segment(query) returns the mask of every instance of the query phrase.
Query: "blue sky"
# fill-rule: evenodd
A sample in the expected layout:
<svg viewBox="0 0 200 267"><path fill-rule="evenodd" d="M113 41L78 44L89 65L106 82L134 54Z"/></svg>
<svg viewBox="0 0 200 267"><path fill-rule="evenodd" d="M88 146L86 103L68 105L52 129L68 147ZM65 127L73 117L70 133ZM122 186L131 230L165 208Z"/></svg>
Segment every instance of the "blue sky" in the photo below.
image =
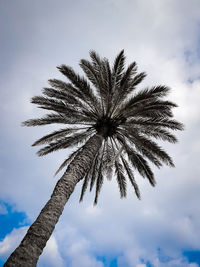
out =
<svg viewBox="0 0 200 267"><path fill-rule="evenodd" d="M147 182L136 175L143 199L139 202L129 184L128 189L128 197L124 200L120 199L115 179L105 182L97 206L93 207L93 194L88 193L83 203L79 204L80 185L79 184L68 202L52 236L38 262L38 267L108 267L150 267L200 267L200 168L199 163L200 141L199 137L200 117L200 5L199 0L104 0L100 1L94 0L77 1L29 0L8 1L0 0L0 34L1 38L0 61L0 97L1 101L0 114L1 137L0 144L0 267L19 242L48 199L59 177L53 178L54 172L70 151L61 151L39 159L35 153L36 149L30 146L34 141L51 130L53 127L29 128L21 127L21 121L45 114L30 103L30 97L41 94L41 89L46 86L49 78L63 78L55 67L61 64L69 65L82 74L78 64L81 58L89 58L89 50L94 49L101 55L107 57L112 62L117 53L124 48L128 63L134 61L138 63L139 71L146 71L148 75L141 87L164 83L172 88L169 98L180 105L174 112L176 118L185 124L185 131L177 134L179 141L177 145L162 144L173 158L176 166L172 169L165 167L159 170L154 169L157 185L152 189Z"/></svg>
<svg viewBox="0 0 200 267"><path fill-rule="evenodd" d="M1 202L0 204L1 208L0 219L0 240L2 241L5 237L7 233L10 233L13 229L14 228L18 228L30 224L30 221L28 224L26 214L23 212L18 212L13 209L13 207L8 205L8 204Z"/></svg>

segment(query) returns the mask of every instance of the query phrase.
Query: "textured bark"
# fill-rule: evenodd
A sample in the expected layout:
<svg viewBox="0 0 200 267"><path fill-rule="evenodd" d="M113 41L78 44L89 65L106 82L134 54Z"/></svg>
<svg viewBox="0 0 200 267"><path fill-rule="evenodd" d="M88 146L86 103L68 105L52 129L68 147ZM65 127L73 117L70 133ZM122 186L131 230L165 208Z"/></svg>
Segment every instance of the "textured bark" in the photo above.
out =
<svg viewBox="0 0 200 267"><path fill-rule="evenodd" d="M70 196L74 190L77 183L83 178L84 174L90 167L92 161L96 153L100 147L102 143L102 137L96 134L88 140L83 150L79 152L75 159L71 162L66 171L59 181L57 183L49 201L48 201L35 221L30 227L25 236L20 244L16 249L10 256L7 261L4 265L6 267L25 267L36 266L38 259L44 248L53 231L58 220L63 211L65 205Z"/></svg>

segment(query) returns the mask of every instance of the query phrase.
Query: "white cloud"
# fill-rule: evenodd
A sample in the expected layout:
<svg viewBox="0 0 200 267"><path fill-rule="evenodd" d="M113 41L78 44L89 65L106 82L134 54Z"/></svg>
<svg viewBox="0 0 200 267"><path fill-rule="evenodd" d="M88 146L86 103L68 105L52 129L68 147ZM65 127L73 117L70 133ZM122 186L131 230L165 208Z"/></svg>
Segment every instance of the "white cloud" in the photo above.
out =
<svg viewBox="0 0 200 267"><path fill-rule="evenodd" d="M18 229L13 229L13 231L4 238L0 243L0 256L4 258L7 258L10 253L16 248L23 237L27 231L29 229L26 227L22 227Z"/></svg>
<svg viewBox="0 0 200 267"><path fill-rule="evenodd" d="M199 227L200 221L199 196L200 184L199 179L200 169L198 159L200 150L199 133L200 95L199 64L199 37L200 9L199 0L184 1L134 0L116 0L92 1L88 0L67 5L62 0L59 5L51 3L46 10L46 5L40 3L38 10L36 5L31 13L24 1L23 6L26 15L30 13L30 20L26 20L27 29L23 28L25 37L21 41L25 47L25 52L16 50L15 59L9 72L9 79L3 80L2 101L2 129L6 143L1 149L5 164L1 171L1 184L0 193L2 197L16 204L19 210L24 210L31 219L35 218L50 194L57 180L51 178L58 165L66 155L65 151L40 159L35 156L33 148L28 147L35 139L48 131L40 128L25 129L19 127L21 121L42 114L28 103L30 97L39 93L49 77L60 77L55 68L57 64L65 63L73 66L78 70L78 59L88 56L89 49L95 49L102 55L112 59L124 47L128 62L137 60L140 71L146 71L148 75L144 85L165 84L172 88L170 98L180 106L175 112L176 118L185 123L187 129L182 133L178 133L180 143L174 146L164 145L177 164L175 169L164 168L156 172L157 186L154 190L148 183L137 176L142 195L142 201L137 201L131 188L127 200L120 200L115 181L105 183L101 193L98 206L92 207L92 195L87 196L83 204L78 204L80 185L78 186L66 207L61 219L56 228L55 234L41 259L50 257L53 265L55 263L52 251L56 251L56 258L62 267L62 256L69 266L101 266L101 262L95 259L96 255L118 257L119 266L146 266L140 259L149 260L157 267L180 266L196 266L183 261L181 251L189 249L200 249L199 243L200 233ZM23 232L22 228L14 231L1 242L1 255L7 255L11 249L11 243L19 242ZM171 257L164 263L160 261L157 251L158 247L163 250L164 255ZM32 31L31 42L26 35L30 27ZM4 53L10 55L9 51Z"/></svg>
<svg viewBox="0 0 200 267"><path fill-rule="evenodd" d="M51 267L57 266L58 267L63 267L64 265L63 260L60 255L58 249L57 243L55 238L56 237L52 236L51 237L47 243L43 253L40 258L39 263L37 266L40 267L48 266ZM5 260L14 250L19 244L26 233L28 229L28 227L22 227L17 229L13 229L11 233L7 235L6 236L0 243L0 255L1 259Z"/></svg>
<svg viewBox="0 0 200 267"><path fill-rule="evenodd" d="M65 266L69 266L74 267L78 266L83 267L89 267L87 266L96 267L103 267L102 263L96 259L92 252L92 244L89 239L81 234L78 229L72 226L70 226L66 221L65 223L65 227L61 227L55 234L60 246L62 255L65 260L66 258Z"/></svg>
<svg viewBox="0 0 200 267"><path fill-rule="evenodd" d="M167 262L160 262L158 258L155 259L154 258L152 262L153 266L158 267L198 267L198 265L194 263L188 263L187 260L184 260L180 258L180 259L171 260Z"/></svg>
<svg viewBox="0 0 200 267"><path fill-rule="evenodd" d="M66 266L58 250L58 247L57 242L54 236L55 235L51 236L47 243L45 248L41 256L40 257L39 262L37 266L40 267L40 266L43 267L44 265L47 266L52 267L56 266L58 267L62 267Z"/></svg>

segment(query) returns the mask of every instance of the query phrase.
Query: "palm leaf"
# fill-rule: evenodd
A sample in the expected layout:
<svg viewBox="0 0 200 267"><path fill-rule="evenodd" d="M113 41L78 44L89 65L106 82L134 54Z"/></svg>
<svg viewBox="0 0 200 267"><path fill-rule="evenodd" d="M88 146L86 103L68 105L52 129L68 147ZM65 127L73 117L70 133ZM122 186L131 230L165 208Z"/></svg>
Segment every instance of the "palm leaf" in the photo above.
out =
<svg viewBox="0 0 200 267"><path fill-rule="evenodd" d="M121 198L126 197L126 179L123 173L123 167L121 163L120 163L118 159L116 159L115 162L115 170L117 181L119 188Z"/></svg>
<svg viewBox="0 0 200 267"><path fill-rule="evenodd" d="M114 153L115 154L113 150L111 145L109 143L108 138L106 141L105 153L103 166L106 173L107 179L110 180L111 180L112 176L113 168L114 160L113 162L114 157Z"/></svg>
<svg viewBox="0 0 200 267"><path fill-rule="evenodd" d="M66 158L62 164L61 164L57 170L54 175L55 176L65 167L71 162L78 153L78 152L82 150L83 147L80 147L79 149L73 152L69 155L67 159Z"/></svg>
<svg viewBox="0 0 200 267"><path fill-rule="evenodd" d="M80 63L80 65L84 72L88 78L92 83L95 87L99 88L101 87L100 83L99 78L93 67L93 66L89 61L82 59Z"/></svg>
<svg viewBox="0 0 200 267"><path fill-rule="evenodd" d="M54 140L55 139L57 139L65 136L75 132L82 129L87 129L85 128L64 128L66 129L61 129L57 131L52 132L52 133L45 136L39 139L32 144L32 146L40 145L46 143L48 143Z"/></svg>
<svg viewBox="0 0 200 267"><path fill-rule="evenodd" d="M88 82L84 78L77 75L71 67L64 65L62 65L57 68L60 70L61 74L62 73L72 82L74 86L80 90L80 94L83 98L86 103L90 106L92 110L96 112L98 114L100 110L101 112L101 107L97 98L94 94Z"/></svg>
<svg viewBox="0 0 200 267"><path fill-rule="evenodd" d="M82 201L87 188L90 177L89 174L90 176L90 169L86 174L84 178L82 187L81 192L80 198L79 201L80 203Z"/></svg>
<svg viewBox="0 0 200 267"><path fill-rule="evenodd" d="M88 130L82 133L78 133L68 137L58 139L57 141L51 143L47 146L39 150L37 153L39 156L43 156L50 153L54 151L56 151L60 149L63 149L77 145L77 144L82 142L86 140L85 139L89 137L93 130L89 129Z"/></svg>
<svg viewBox="0 0 200 267"><path fill-rule="evenodd" d="M124 51L123 49L117 56L115 59L113 67L112 73L114 80L114 85L118 85L121 79L122 73L124 69L125 60Z"/></svg>
<svg viewBox="0 0 200 267"><path fill-rule="evenodd" d="M91 174L90 186L90 190L91 192L93 187L95 183L95 182L97 179L99 167L100 164L101 150L96 154L96 157L94 158L94 162Z"/></svg>
<svg viewBox="0 0 200 267"><path fill-rule="evenodd" d="M121 163L119 162L118 158L115 158L115 172L116 176L119 189L121 198L126 197L126 179L123 173L123 167ZM116 155L115 147L114 149L114 145L113 143L114 142L117 149L118 150L119 150L115 141L116 140L112 139L111 140L111 142L113 149ZM114 141L112 142L112 140Z"/></svg>
<svg viewBox="0 0 200 267"><path fill-rule="evenodd" d="M103 184L103 176L102 172L103 168L103 160L105 148L105 141L104 143L101 155L100 162L98 170L98 175L96 181L96 190L95 194L94 205L98 204L97 203L100 191Z"/></svg>
<svg viewBox="0 0 200 267"><path fill-rule="evenodd" d="M148 138L145 137L141 135L140 134L129 130L129 132L124 131L124 134L132 144L134 144L138 151L140 152L144 151L142 150L144 149L148 151L155 156L160 160L167 165L171 166L169 167L174 167L174 164L170 156L159 146L154 142Z"/></svg>
<svg viewBox="0 0 200 267"><path fill-rule="evenodd" d="M151 127L147 127L144 129L140 129L141 133L145 134L146 137L153 137L157 139L162 139L160 140L171 142L169 143L174 143L178 142L177 138L172 134L165 130L157 128L156 130L156 128L152 129Z"/></svg>
<svg viewBox="0 0 200 267"><path fill-rule="evenodd" d="M134 187L135 193L138 199L141 199L141 197L140 193L139 188L135 180L133 173L130 168L128 162L123 158L125 157L121 156L121 159L123 163L125 169L127 173L129 179L133 187Z"/></svg>
<svg viewBox="0 0 200 267"><path fill-rule="evenodd" d="M183 130L184 128L183 124L180 123L174 120L170 120L165 118L160 117L162 118L156 118L152 119L146 118L132 118L124 123L124 124L128 126L135 125L141 125L145 127L151 126L153 129L153 127L157 127L168 128L174 130Z"/></svg>
<svg viewBox="0 0 200 267"><path fill-rule="evenodd" d="M65 115L61 114L57 114L51 113L53 114L48 114L43 117L44 118L32 119L23 122L22 125L23 126L38 126L51 124L55 123L68 124L73 124L78 122L77 117L66 117ZM81 121L80 119L79 121Z"/></svg>
<svg viewBox="0 0 200 267"><path fill-rule="evenodd" d="M123 111L137 106L137 107L142 104L145 105L150 101L150 103L157 101L159 97L162 97L167 95L169 91L169 88L165 86L155 86L150 89L147 88L142 90L136 94L126 102L124 103L120 109L120 112L124 112ZM173 106L176 106L174 103Z"/></svg>

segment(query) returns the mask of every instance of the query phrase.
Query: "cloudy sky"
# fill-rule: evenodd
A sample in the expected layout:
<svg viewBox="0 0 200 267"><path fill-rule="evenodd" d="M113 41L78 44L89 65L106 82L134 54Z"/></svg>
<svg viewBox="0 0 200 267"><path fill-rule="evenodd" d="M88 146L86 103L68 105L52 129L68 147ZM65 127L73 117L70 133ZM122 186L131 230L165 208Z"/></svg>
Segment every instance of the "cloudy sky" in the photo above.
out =
<svg viewBox="0 0 200 267"><path fill-rule="evenodd" d="M81 58L88 58L89 49L94 49L101 55L107 57L112 62L117 53L124 48L128 63L134 61L138 63L139 71L146 71L148 75L142 86L164 84L172 88L169 98L180 106L174 112L176 118L185 124L185 131L176 134L180 142L175 145L163 144L174 160L176 168L165 167L160 170L154 169L157 182L156 188L150 187L147 181L137 176L143 199L138 201L132 189L128 188L128 198L121 200L115 180L105 182L97 206L93 207L93 194L88 193L83 203L79 204L80 184L76 189L65 208L64 212L38 263L38 267L117 267L195 267L200 266L200 168L199 160L200 144L199 134L200 120L200 0L76 0L46 0L42 1L20 0L16 1L0 0L0 114L1 136L0 143L0 266L19 243L26 231L50 196L57 180L53 175L59 165L67 155L69 151L61 151L39 159L35 153L36 149L30 146L36 139L49 132L52 127L26 128L20 126L22 121L45 114L30 103L30 97L40 94L42 88L46 86L48 78L62 78L55 67L64 63L81 72L78 63Z"/></svg>

